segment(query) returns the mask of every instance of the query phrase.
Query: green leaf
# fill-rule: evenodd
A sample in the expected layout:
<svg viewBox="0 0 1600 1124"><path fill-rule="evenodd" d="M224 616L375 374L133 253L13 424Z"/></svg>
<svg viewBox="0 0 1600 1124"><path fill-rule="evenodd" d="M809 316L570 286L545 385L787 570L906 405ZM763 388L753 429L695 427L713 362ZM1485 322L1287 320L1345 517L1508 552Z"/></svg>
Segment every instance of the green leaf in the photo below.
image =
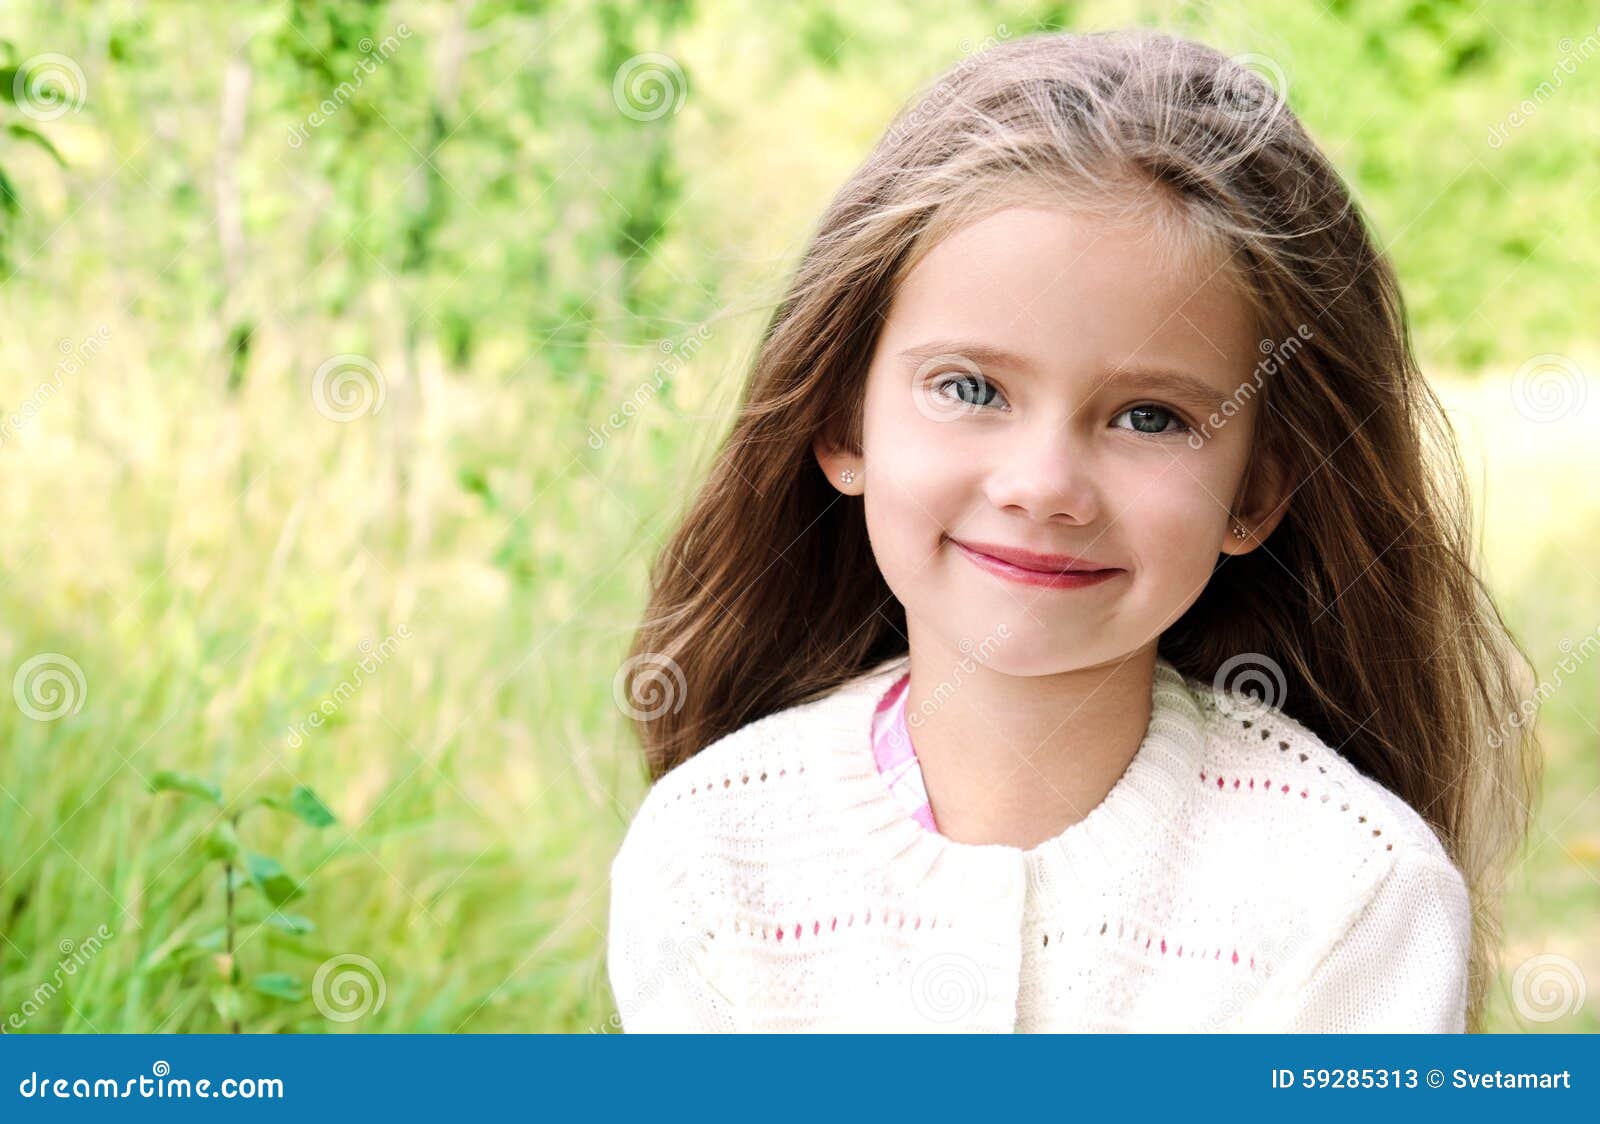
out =
<svg viewBox="0 0 1600 1124"><path fill-rule="evenodd" d="M221 859L235 863L242 862L242 848L233 823L227 819L220 819L212 828L207 837L207 853L209 857Z"/></svg>
<svg viewBox="0 0 1600 1124"><path fill-rule="evenodd" d="M236 987L227 983L217 983L210 988L209 995L213 1005L225 1023L229 1023L241 1018L243 1005L241 996Z"/></svg>
<svg viewBox="0 0 1600 1124"><path fill-rule="evenodd" d="M302 785L295 787L287 798L276 795L263 796L259 801L262 805L291 814L313 827L326 827L338 822L333 814L309 787Z"/></svg>
<svg viewBox="0 0 1600 1124"><path fill-rule="evenodd" d="M192 775L169 770L161 770L148 777L147 787L150 792L175 791L203 798L220 806L222 802L221 793L217 786Z"/></svg>
<svg viewBox="0 0 1600 1124"><path fill-rule="evenodd" d="M210 952L218 952L223 949L226 939L226 926L216 928L197 938L192 942L192 946L197 949Z"/></svg>
<svg viewBox="0 0 1600 1124"><path fill-rule="evenodd" d="M285 933L296 936L308 934L316 930L315 924L310 919L300 915L275 912L265 918L265 923L276 928Z"/></svg>
<svg viewBox="0 0 1600 1124"><path fill-rule="evenodd" d="M247 851L246 862L251 880L274 906L279 906L299 895L301 891L293 878L287 874L279 862L267 856Z"/></svg>
<svg viewBox="0 0 1600 1124"><path fill-rule="evenodd" d="M42 134L28 126L13 123L7 126L7 130L11 135L26 141L30 141L41 147L53 157L59 165L66 167L66 161L52 143Z"/></svg>
<svg viewBox="0 0 1600 1124"><path fill-rule="evenodd" d="M194 940L187 939L183 933L174 934L147 954L139 963L136 970L139 974L150 974L167 968L180 966L206 953L219 951L222 947L224 930L215 930L216 939L214 943L209 942L210 934Z"/></svg>
<svg viewBox="0 0 1600 1124"><path fill-rule="evenodd" d="M296 1001L305 998L305 991L299 980L286 973L267 973L253 978L251 985L255 991L277 998L290 1001Z"/></svg>

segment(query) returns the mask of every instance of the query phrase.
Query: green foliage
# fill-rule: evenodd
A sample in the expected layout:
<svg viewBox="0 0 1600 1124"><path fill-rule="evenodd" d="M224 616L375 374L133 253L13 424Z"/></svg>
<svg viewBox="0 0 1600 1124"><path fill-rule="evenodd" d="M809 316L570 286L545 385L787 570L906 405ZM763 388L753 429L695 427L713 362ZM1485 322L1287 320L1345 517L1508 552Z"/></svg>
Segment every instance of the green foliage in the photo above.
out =
<svg viewBox="0 0 1600 1124"><path fill-rule="evenodd" d="M216 784L179 771L163 770L152 774L146 787L153 793L176 793L222 809L202 834L204 860L222 863L223 925L194 938L169 940L144 961L141 970L145 975L180 972L198 957L210 956L214 972L207 990L212 1007L223 1023L237 1033L251 1010L246 991L274 1000L295 1003L307 996L301 979L286 972L269 972L256 975L245 989L235 944L236 928L244 916L294 939L312 933L316 926L306 917L281 912L281 907L304 893L304 885L296 881L276 858L247 849L240 841L239 826L245 811L258 807L277 811L314 828L330 827L338 821L311 788L297 784L287 793L261 793L230 808ZM263 914L239 909L235 895L246 887L258 891L266 907Z"/></svg>

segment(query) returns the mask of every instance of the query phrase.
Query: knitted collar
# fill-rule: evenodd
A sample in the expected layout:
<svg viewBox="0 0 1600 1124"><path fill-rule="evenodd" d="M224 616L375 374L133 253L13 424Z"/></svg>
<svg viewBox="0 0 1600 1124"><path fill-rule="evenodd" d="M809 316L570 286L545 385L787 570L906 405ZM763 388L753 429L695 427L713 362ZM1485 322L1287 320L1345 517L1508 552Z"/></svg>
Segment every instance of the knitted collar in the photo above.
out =
<svg viewBox="0 0 1600 1124"><path fill-rule="evenodd" d="M909 668L909 653L888 660L840 685L821 701L826 743L835 749L828 757L843 795L840 809L867 826L866 848L888 848L880 857L890 866L928 872L951 865L988 879L1008 869L1025 876L1036 889L1063 895L1114 879L1151 854L1166 851L1165 843L1180 832L1187 799L1195 790L1207 737L1206 709L1202 705L1203 684L1189 681L1168 661L1158 656L1153 670L1151 716L1145 737L1123 774L1096 808L1056 836L1026 850L1004 844L966 844L925 829L906 814L876 766L871 744L871 714L884 691Z"/></svg>

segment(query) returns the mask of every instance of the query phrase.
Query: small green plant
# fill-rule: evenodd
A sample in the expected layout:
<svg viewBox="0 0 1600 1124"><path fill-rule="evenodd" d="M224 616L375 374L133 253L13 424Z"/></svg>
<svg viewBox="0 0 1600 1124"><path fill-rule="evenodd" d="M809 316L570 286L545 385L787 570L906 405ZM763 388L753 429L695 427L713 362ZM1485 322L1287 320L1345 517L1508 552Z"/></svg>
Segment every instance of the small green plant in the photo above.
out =
<svg viewBox="0 0 1600 1124"><path fill-rule="evenodd" d="M273 857L246 848L239 837L243 814L257 807L281 812L316 829L336 824L336 818L309 786L297 785L286 794L266 793L235 804L224 800L220 787L193 775L172 771L159 771L147 779L151 793L178 793L222 809L205 836L205 863L221 862L224 908L223 925L191 939L186 929L173 934L146 958L143 968L148 972L182 966L209 954L216 972L209 993L212 1004L230 1032L240 1033L246 987L236 953L237 927L253 922L263 924L290 938L300 938L316 929L311 919L285 912L283 907L303 893L303 886ZM307 997L302 981L286 971L259 974L249 981L248 990L274 1000L293 1002ZM248 891L260 894L258 908L248 907L243 898Z"/></svg>

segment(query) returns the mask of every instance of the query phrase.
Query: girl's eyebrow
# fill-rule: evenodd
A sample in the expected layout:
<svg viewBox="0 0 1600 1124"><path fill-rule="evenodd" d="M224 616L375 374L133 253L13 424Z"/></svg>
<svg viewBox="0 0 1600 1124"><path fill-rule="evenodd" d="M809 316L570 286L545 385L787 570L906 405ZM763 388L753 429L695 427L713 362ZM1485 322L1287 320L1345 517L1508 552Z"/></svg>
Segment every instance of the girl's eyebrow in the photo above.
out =
<svg viewBox="0 0 1600 1124"><path fill-rule="evenodd" d="M1204 379L1184 372L1170 369L1126 366L1114 369L1095 388L1123 385L1165 395L1207 412L1218 409L1227 395ZM967 359L982 367L992 367L1028 373L1033 371L1033 365L1026 357L1002 348L973 341L953 340L937 340L901 351L900 357L916 365L940 357Z"/></svg>

